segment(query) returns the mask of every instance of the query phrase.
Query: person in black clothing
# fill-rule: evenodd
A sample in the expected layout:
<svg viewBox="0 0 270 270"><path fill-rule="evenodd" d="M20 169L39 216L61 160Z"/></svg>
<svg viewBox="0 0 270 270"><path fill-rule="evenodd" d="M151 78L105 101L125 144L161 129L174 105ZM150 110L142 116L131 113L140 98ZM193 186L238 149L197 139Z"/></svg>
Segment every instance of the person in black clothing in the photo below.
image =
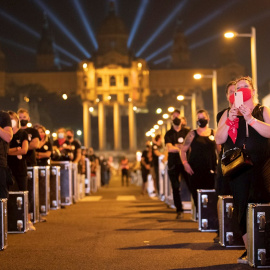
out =
<svg viewBox="0 0 270 270"><path fill-rule="evenodd" d="M197 122L198 128L189 132L186 138L183 146L181 150L181 159L183 164L186 171L190 176L189 181L190 187L193 200L197 210L198 208L197 189L214 189L215 183L216 164L217 158L217 152L218 148L215 142L215 131L208 127L209 119L209 113L205 110L199 110L197 113ZM188 158L187 156L187 152L190 151Z"/></svg>
<svg viewBox="0 0 270 270"><path fill-rule="evenodd" d="M217 195L217 196L222 195L232 195L232 193L230 185L228 178L223 176L221 169L221 157L223 153L223 145L221 145L221 149L218 160L217 168L217 172L215 180L215 188ZM217 114L216 118L217 124L219 123L220 119L224 112L230 109L231 105L229 101L229 97L235 92L235 81L230 81L226 86L225 91L226 89L226 97L229 103L229 107L224 109Z"/></svg>
<svg viewBox="0 0 270 270"><path fill-rule="evenodd" d="M38 166L46 166L50 165L50 159L52 152L52 145L49 137L46 133L46 129L44 126L40 125L35 125L35 129L37 129L39 133L41 139L38 150L37 148L36 151L36 157Z"/></svg>
<svg viewBox="0 0 270 270"><path fill-rule="evenodd" d="M21 108L20 108L17 113L19 117L21 126L21 129L24 129L28 134L28 140L29 144L28 151L26 155L26 158L27 166L36 166L37 164L35 150L40 147L39 146L40 138L39 134L37 130L31 127L27 127L28 122L29 124L30 118L28 110Z"/></svg>
<svg viewBox="0 0 270 270"><path fill-rule="evenodd" d="M10 118L12 123L13 137L9 145L8 156L8 165L11 170L14 177L16 183L12 186L11 186L9 190L27 191L27 173L26 154L28 150L28 135L26 131L20 128L20 122L17 114L13 111L9 111Z"/></svg>
<svg viewBox="0 0 270 270"><path fill-rule="evenodd" d="M223 113L219 123L216 135L216 142L220 144L224 144L224 152L235 147L242 148L244 143L246 150L249 154L253 163L253 166L230 177L233 189L233 199L234 211L237 215L238 224L241 231L243 240L247 249L248 248L247 233L247 211L248 203L269 203L270 193L270 108L258 104L257 91L254 87L251 78L247 77L242 77L236 80L236 91L243 91L243 104L238 109L234 103L234 95L230 96L231 108ZM248 263L247 256L247 250L237 260L238 263ZM245 137L248 130L249 136Z"/></svg>
<svg viewBox="0 0 270 270"><path fill-rule="evenodd" d="M142 189L141 194L144 195L145 195L147 191L146 189L148 176L150 172L150 166L151 156L150 141L147 141L146 144L146 149L143 150L141 158L141 166L142 180Z"/></svg>
<svg viewBox="0 0 270 270"><path fill-rule="evenodd" d="M180 192L180 180L185 179L183 180L187 181L186 174L180 158L180 151L182 147L185 138L189 131L189 130L185 128L181 129L181 124L180 111L176 109L172 114L172 128L166 132L165 137L165 143L168 153L168 174L171 184L173 192L174 204L176 208L177 214L176 218L179 219L183 217L183 209L181 197Z"/></svg>
<svg viewBox="0 0 270 270"><path fill-rule="evenodd" d="M70 129L69 128L66 132L66 137L70 144L71 145L71 149L73 153L73 157L72 162L78 164L81 158L81 144L79 140L75 139L74 138L74 131Z"/></svg>
<svg viewBox="0 0 270 270"><path fill-rule="evenodd" d="M7 160L8 144L12 139L13 135L10 116L7 112L1 111L0 112L0 198L8 198L8 192L7 173L8 169L7 164Z"/></svg>
<svg viewBox="0 0 270 270"><path fill-rule="evenodd" d="M155 136L152 147L152 162L154 170L154 172L155 180L154 178L155 189L157 196L159 193L159 156L160 156L164 155L159 151L161 147L161 134L160 136L159 134Z"/></svg>
<svg viewBox="0 0 270 270"><path fill-rule="evenodd" d="M57 139L53 141L53 160L70 161L73 159L73 155L70 142L66 139L66 129L64 128L59 128L57 131ZM60 154L55 154L55 153L59 153Z"/></svg>

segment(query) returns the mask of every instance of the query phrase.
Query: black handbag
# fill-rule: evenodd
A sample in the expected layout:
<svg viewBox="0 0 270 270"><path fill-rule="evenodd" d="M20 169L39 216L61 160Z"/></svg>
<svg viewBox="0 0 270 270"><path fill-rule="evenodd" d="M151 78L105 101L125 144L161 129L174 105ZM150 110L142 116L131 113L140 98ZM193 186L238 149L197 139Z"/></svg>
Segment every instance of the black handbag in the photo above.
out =
<svg viewBox="0 0 270 270"><path fill-rule="evenodd" d="M253 166L250 156L246 150L245 143L246 145L246 138L249 137L248 129L248 125L246 122L246 136L245 141L242 148L235 147L224 152L221 158L221 167L223 175L224 176L232 176L236 174L240 173L244 170L246 170L252 166Z"/></svg>

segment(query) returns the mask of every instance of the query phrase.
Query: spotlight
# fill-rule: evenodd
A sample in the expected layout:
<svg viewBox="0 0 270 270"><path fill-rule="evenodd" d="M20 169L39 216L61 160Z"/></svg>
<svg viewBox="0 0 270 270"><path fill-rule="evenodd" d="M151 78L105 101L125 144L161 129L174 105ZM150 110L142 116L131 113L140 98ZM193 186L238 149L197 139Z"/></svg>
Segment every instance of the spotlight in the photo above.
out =
<svg viewBox="0 0 270 270"><path fill-rule="evenodd" d="M158 123L157 121L158 125L162 125L163 124L163 120L158 120Z"/></svg>
<svg viewBox="0 0 270 270"><path fill-rule="evenodd" d="M45 10L48 15L51 19L60 29L65 35L69 37L70 41L74 43L77 47L85 56L85 57L90 58L91 56L87 51L77 40L73 35L66 27L50 10L41 0L36 0L35 3L36 3L43 9L41 10Z"/></svg>
<svg viewBox="0 0 270 270"><path fill-rule="evenodd" d="M175 109L174 107L169 107L168 110L168 112L172 113Z"/></svg>
<svg viewBox="0 0 270 270"><path fill-rule="evenodd" d="M152 54L145 58L146 61L149 61L159 54L164 51L168 48L169 48L173 45L173 41L171 41L169 42L162 47L156 51L152 53Z"/></svg>
<svg viewBox="0 0 270 270"><path fill-rule="evenodd" d="M82 131L81 130L77 130L77 135L80 136L82 135Z"/></svg>
<svg viewBox="0 0 270 270"><path fill-rule="evenodd" d="M84 12L78 0L74 0L76 1L73 1L76 9L77 9L78 12L85 28L96 50L98 49L98 45L92 29L91 28L91 27Z"/></svg>
<svg viewBox="0 0 270 270"><path fill-rule="evenodd" d="M51 134L50 133L50 130L46 130L45 133L47 135Z"/></svg>
<svg viewBox="0 0 270 270"><path fill-rule="evenodd" d="M171 56L169 55L153 62L154 66L155 65L159 64L168 60L171 60Z"/></svg>
<svg viewBox="0 0 270 270"><path fill-rule="evenodd" d="M168 119L169 117L170 116L166 113L167 114L163 114L162 118L163 116L163 119Z"/></svg>
<svg viewBox="0 0 270 270"><path fill-rule="evenodd" d="M92 108L91 106L89 109L89 112L93 112L94 110L93 106Z"/></svg>
<svg viewBox="0 0 270 270"><path fill-rule="evenodd" d="M187 2L187 0L183 0L185 1L181 1L181 2L172 12L167 18L158 28L153 34L145 43L136 54L136 57L140 56L146 49L156 38L164 29L176 16L179 16L179 13L183 8Z"/></svg>
<svg viewBox="0 0 270 270"><path fill-rule="evenodd" d="M62 97L64 100L67 100L68 98L67 94L63 94Z"/></svg>
<svg viewBox="0 0 270 270"><path fill-rule="evenodd" d="M161 114L162 113L162 109L160 108L159 107L156 111L156 114Z"/></svg>
<svg viewBox="0 0 270 270"><path fill-rule="evenodd" d="M146 9L147 5L149 1L150 0L142 0L139 8L136 15L134 24L133 24L129 37L127 44L127 45L130 49L130 47L134 38L140 22L142 19L144 13Z"/></svg>
<svg viewBox="0 0 270 270"><path fill-rule="evenodd" d="M156 130L159 129L159 125L154 125L154 129Z"/></svg>

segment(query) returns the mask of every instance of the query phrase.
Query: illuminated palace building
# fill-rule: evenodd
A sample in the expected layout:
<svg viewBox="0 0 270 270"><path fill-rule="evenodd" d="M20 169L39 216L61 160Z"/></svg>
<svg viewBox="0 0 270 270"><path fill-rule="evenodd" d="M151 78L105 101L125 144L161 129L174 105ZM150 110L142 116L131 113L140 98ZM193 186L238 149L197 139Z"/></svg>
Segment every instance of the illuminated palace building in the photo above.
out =
<svg viewBox="0 0 270 270"><path fill-rule="evenodd" d="M194 69L191 64L189 51L181 25L177 25L173 40L173 45L171 51L171 64L165 68L150 68L145 60L136 58L127 47L128 33L123 22L115 13L112 8L102 23L97 33L98 48L91 58L80 62L76 67L65 70L56 66L52 39L49 33L48 21L44 19L41 38L37 48L36 60L37 66L35 72L6 72L3 65L4 55L0 50L0 95L5 96L10 84L22 85L39 84L50 93L56 92L60 94L65 93L69 95L80 95L83 106L83 127L84 143L86 147L92 146L99 150L126 150L135 151L139 145L140 149L145 139L144 134L149 128L148 124L141 119L141 125L137 125L139 117L143 119L149 117L150 110L148 104L148 97L162 97L169 93L174 97L180 94L188 96L195 92L197 108L204 108L203 91L211 91L211 80L204 79L199 82L193 79L193 73L212 74L212 69ZM228 62L228 56L221 67L217 68L218 86L222 91L219 95L225 100L224 86L229 81L239 75L245 74L244 67L234 62ZM138 128L143 136L137 146L137 134ZM182 104L190 111L190 101ZM188 120L190 120L190 114L186 113ZM208 99L212 102L211 93ZM30 107L30 115L34 114ZM34 113L38 114L38 107ZM211 114L212 107L208 108ZM227 103L221 105L227 106Z"/></svg>

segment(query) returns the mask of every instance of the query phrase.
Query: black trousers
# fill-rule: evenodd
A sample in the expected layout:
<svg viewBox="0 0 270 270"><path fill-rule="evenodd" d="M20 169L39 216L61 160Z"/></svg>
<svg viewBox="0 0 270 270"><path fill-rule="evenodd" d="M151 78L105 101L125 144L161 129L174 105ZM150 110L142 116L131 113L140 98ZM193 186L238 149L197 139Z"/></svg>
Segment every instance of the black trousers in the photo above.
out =
<svg viewBox="0 0 270 270"><path fill-rule="evenodd" d="M122 186L124 186L124 178L126 178L126 184L128 187L128 170L126 169L122 169Z"/></svg>
<svg viewBox="0 0 270 270"><path fill-rule="evenodd" d="M6 176L7 178L6 173L6 168L2 167L0 167L0 198L8 198L8 190Z"/></svg>
<svg viewBox="0 0 270 270"><path fill-rule="evenodd" d="M174 205L175 205L177 213L183 211L182 202L180 192L180 175L182 175L183 169L183 168L182 164L176 164L169 168L168 169L168 174L171 184L173 192Z"/></svg>

